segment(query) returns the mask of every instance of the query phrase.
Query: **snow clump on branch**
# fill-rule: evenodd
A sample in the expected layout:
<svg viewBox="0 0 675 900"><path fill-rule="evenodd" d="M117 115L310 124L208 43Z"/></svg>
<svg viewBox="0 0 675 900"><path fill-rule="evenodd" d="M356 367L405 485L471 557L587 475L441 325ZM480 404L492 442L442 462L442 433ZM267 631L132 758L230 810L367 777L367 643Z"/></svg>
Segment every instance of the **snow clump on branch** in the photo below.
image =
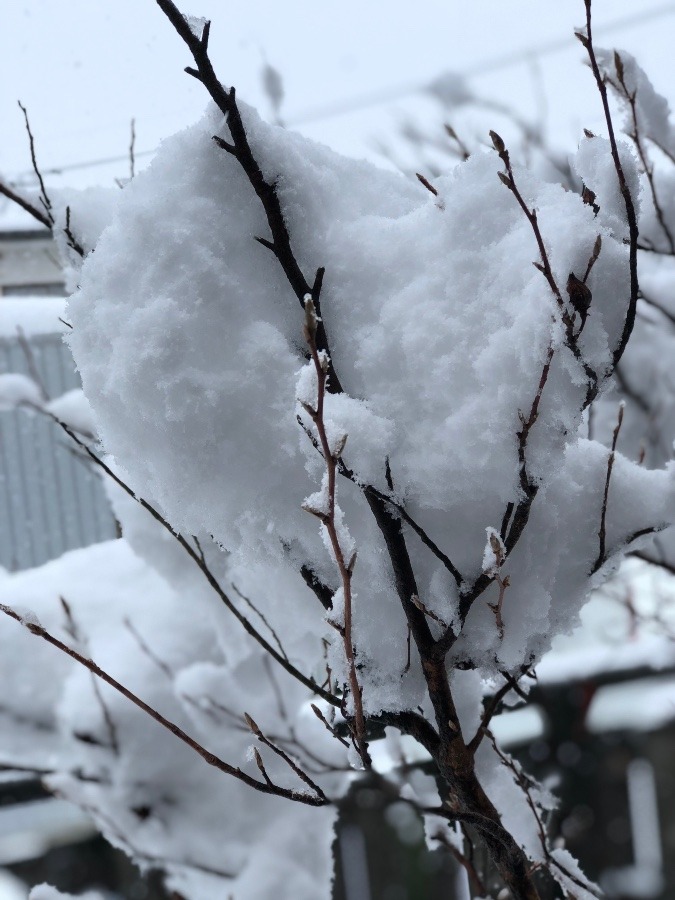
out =
<svg viewBox="0 0 675 900"><path fill-rule="evenodd" d="M437 199L395 175L341 157L295 134L270 126L245 107L246 131L264 175L277 189L299 263L305 272L326 266L321 302L333 360L347 394L326 394L326 416L335 431L350 435L343 456L355 479L393 496L449 556L467 584L480 575L485 528L522 499L519 435L535 398L549 349L553 351L550 371L524 451L528 477L539 489L530 524L503 567L511 582L503 607L505 634L501 640L485 597L472 608L455 652L488 670L517 667L543 653L553 634L574 624L597 556L607 455L603 446L581 439L579 429L590 369L602 383L621 335L626 309L627 235L613 163L602 138L584 139L575 165L597 196L599 215L578 196L516 167L517 187L537 216L556 282L564 286L571 272L582 278L599 234L603 248L588 280L592 303L576 356L569 348L556 299L536 266L537 247L530 223L497 176L499 162L492 153L477 154L437 182ZM253 570L270 575L308 564L321 580L337 588L331 560L313 519L300 508L311 481L321 482L323 461L296 421L311 426L294 402L302 363L302 312L271 252L252 239L266 234L265 216L239 164L209 139L222 125L222 116L211 110L200 123L165 142L154 163L118 196L113 220L82 268L79 291L70 299L71 345L107 449L124 465L134 486L159 503L172 523L186 533L210 533L228 552L231 571ZM406 626L381 555L380 536L357 486L342 477L339 501L359 555L354 574L356 643L368 711L413 707L422 701L423 680L413 666L402 680ZM608 560L637 532L669 522L673 513L672 474L645 471L620 457L612 477L606 544ZM459 587L428 549L411 541L421 592L444 622L456 618ZM317 658L325 623L298 575L287 613L315 621ZM338 673L345 665L336 641L331 664ZM633 187L637 177L628 151L623 155ZM394 490L386 482L387 459Z"/></svg>

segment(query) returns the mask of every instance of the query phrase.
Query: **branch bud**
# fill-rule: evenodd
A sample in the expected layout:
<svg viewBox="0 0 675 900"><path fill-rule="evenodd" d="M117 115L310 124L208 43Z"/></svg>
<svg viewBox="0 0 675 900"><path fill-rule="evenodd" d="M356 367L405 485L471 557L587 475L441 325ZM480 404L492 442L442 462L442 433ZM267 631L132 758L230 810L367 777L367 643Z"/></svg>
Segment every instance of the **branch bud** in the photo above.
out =
<svg viewBox="0 0 675 900"><path fill-rule="evenodd" d="M510 177L501 171L497 173L501 181L509 190L513 190L513 183Z"/></svg>
<svg viewBox="0 0 675 900"><path fill-rule="evenodd" d="M333 458L337 460L342 454L346 445L348 438L348 434L344 433L337 442L332 454Z"/></svg>
<svg viewBox="0 0 675 900"><path fill-rule="evenodd" d="M314 303L311 294L307 293L304 297L305 320L303 332L308 343L313 343L316 337L318 321Z"/></svg>
<svg viewBox="0 0 675 900"><path fill-rule="evenodd" d="M268 777L263 763L262 758L257 748L254 746L253 751L256 764L262 775L263 775L267 781Z"/></svg>
<svg viewBox="0 0 675 900"><path fill-rule="evenodd" d="M248 714L244 712L244 718L248 726L253 733L257 736L261 736L262 733L259 727L253 718Z"/></svg>
<svg viewBox="0 0 675 900"><path fill-rule="evenodd" d="M504 153L506 149L503 139L494 131L490 129L489 135L492 141L493 145L495 149L500 155Z"/></svg>
<svg viewBox="0 0 675 900"><path fill-rule="evenodd" d="M624 86L624 67L623 62L619 53L615 49L614 54L614 63L618 78L620 83Z"/></svg>
<svg viewBox="0 0 675 900"><path fill-rule="evenodd" d="M347 570L350 575L352 574L354 569L357 558L357 552L355 549L347 565Z"/></svg>

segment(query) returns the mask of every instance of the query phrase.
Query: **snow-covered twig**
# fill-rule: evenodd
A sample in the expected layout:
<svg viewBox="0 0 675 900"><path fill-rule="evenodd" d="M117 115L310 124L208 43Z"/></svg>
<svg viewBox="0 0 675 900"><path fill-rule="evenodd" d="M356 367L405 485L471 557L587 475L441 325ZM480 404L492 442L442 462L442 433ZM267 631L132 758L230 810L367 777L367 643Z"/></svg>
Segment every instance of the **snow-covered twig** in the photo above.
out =
<svg viewBox="0 0 675 900"><path fill-rule="evenodd" d="M319 517L328 534L342 585L344 609L341 633L348 667L350 692L354 706L354 719L352 732L355 746L365 766L369 767L371 762L365 735L365 720L363 711L362 690L357 678L354 642L352 631L352 578L356 557L356 550L347 559L341 544L336 523L336 486L337 460L341 456L342 446L336 449L331 448L324 420L324 405L329 366L329 361L325 352L320 353L316 343L318 322L317 312L311 294L306 294L305 299L305 322L303 331L315 369L317 381L316 407L304 406L316 429L326 468L327 486L327 499L326 508L321 510L307 509Z"/></svg>

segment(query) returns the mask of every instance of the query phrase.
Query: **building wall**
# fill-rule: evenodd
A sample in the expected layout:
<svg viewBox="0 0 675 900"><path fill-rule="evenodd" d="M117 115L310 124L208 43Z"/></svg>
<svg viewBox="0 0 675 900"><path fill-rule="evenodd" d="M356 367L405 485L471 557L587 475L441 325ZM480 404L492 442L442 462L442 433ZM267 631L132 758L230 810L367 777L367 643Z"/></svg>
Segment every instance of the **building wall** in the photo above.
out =
<svg viewBox="0 0 675 900"><path fill-rule="evenodd" d="M116 524L97 472L57 426L47 418L25 409L0 413L0 565L11 571L37 566L68 551L116 536ZM70 352L59 333L31 334L23 341L15 333L13 316L23 294L31 294L25 301L39 310L39 297L63 293L63 277L55 257L52 240L42 232L0 232L0 373L21 373L35 378L36 373L49 398L54 398L81 385Z"/></svg>

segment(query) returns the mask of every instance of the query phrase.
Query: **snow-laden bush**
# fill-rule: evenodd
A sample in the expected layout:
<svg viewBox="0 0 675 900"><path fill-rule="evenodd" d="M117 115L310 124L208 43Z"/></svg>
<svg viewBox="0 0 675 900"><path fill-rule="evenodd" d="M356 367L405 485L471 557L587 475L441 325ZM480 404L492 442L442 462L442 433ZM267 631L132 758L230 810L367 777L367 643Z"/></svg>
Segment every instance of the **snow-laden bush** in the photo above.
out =
<svg viewBox="0 0 675 900"><path fill-rule="evenodd" d="M644 158L616 142L608 113L608 138L586 134L572 162L576 193L513 162L501 137L425 188L265 123L216 80L208 56L208 24L182 17L169 0L157 0L189 47L213 102L200 122L165 142L149 168L111 196L70 196L53 205L53 229L71 270L70 342L97 425L126 541L72 554L53 564L48 590L43 575L15 575L0 586L4 610L82 664L75 672L42 647L30 676L39 683L53 664L48 692L34 712L52 738L32 760L60 791L89 809L106 835L143 864L164 867L173 886L188 898L329 897L330 848L335 806L362 769L426 816L429 839L462 849L454 825L470 826L487 847L503 884L519 899L539 896L532 872L544 868L574 897L593 894L571 858L545 840L540 809L551 802L495 744L488 725L500 702L530 673L556 634L572 629L589 590L608 576L626 552L642 546L675 520L674 468L647 469L617 452L624 412L613 403L608 445L588 438L588 406L602 397L626 351L637 309L637 211ZM581 35L600 89L619 72L646 136L671 146L665 107L631 59L594 52L589 31ZM31 638L26 632L2 661L4 678L19 672ZM30 742L18 724L7 755L15 760ZM421 748L434 777L404 763ZM87 586L92 564L101 572L95 590ZM17 723L27 680L12 712Z"/></svg>

